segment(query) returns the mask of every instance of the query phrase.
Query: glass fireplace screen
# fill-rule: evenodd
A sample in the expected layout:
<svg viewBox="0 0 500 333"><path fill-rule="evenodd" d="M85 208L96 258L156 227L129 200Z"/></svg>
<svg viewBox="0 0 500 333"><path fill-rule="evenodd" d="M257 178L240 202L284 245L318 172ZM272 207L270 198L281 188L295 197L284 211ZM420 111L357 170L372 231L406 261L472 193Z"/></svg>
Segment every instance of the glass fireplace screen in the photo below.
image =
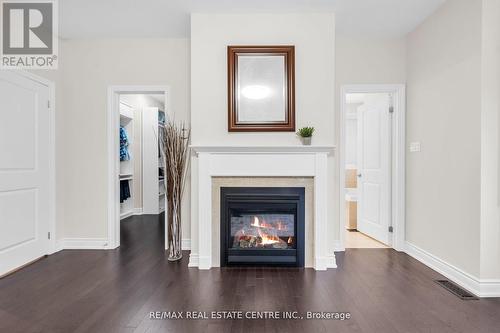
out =
<svg viewBox="0 0 500 333"><path fill-rule="evenodd" d="M230 238L228 246L232 249L296 249L295 214L265 213L261 214L247 213L235 213L233 210L230 215Z"/></svg>

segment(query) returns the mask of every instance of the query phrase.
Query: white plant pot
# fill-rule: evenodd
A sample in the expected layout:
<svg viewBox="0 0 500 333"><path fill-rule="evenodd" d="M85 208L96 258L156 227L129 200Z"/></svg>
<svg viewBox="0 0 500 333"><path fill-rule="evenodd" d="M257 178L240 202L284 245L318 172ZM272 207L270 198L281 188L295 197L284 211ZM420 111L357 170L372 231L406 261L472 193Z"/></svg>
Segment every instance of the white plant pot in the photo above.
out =
<svg viewBox="0 0 500 333"><path fill-rule="evenodd" d="M302 144L305 145L311 145L312 137L301 137Z"/></svg>

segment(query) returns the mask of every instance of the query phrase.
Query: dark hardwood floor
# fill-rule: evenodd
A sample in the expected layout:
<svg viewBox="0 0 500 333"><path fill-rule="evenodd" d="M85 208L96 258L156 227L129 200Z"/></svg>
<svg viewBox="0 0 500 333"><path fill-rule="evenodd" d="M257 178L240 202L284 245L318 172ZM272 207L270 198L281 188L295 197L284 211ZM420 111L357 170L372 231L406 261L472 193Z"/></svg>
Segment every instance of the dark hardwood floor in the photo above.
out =
<svg viewBox="0 0 500 333"><path fill-rule="evenodd" d="M476 301L462 301L434 282L440 275L408 256L389 249L352 249L337 255L339 268L320 273L310 269L296 269L232 268L203 271L187 267L188 255L187 251L181 262L169 264L163 249L163 225L157 216L131 217L122 222L121 248L112 251L92 250L65 250L43 259L7 277L0 280L0 332L308 332L500 332L500 299L484 299ZM301 316L307 311L350 312L352 319L343 321L327 320L156 320L150 319L150 311L220 311L224 310L259 311L298 311Z"/></svg>

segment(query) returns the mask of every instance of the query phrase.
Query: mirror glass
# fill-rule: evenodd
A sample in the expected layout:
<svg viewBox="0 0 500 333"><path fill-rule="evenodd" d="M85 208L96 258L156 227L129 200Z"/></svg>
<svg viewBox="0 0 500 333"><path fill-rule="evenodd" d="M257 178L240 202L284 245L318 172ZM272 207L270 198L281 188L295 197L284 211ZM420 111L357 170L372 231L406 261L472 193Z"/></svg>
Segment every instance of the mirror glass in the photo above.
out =
<svg viewBox="0 0 500 333"><path fill-rule="evenodd" d="M281 123L287 121L286 88L285 59L285 55L261 55L237 54L237 109L236 122L241 124L246 123Z"/></svg>

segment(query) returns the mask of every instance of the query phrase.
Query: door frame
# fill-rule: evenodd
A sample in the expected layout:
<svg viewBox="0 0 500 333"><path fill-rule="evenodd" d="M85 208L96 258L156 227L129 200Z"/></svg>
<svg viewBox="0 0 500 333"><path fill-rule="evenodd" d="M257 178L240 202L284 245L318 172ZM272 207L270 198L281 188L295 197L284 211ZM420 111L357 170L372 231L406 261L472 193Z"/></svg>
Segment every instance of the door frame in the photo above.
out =
<svg viewBox="0 0 500 333"><path fill-rule="evenodd" d="M392 237L389 237L391 247L398 251L405 251L405 164L406 128L405 124L406 114L406 97L404 84L349 84L341 86L340 100L339 131L339 141L338 154L339 158L338 171L339 179L338 186L339 203L339 235L340 243L336 251L345 251L345 228L346 210L344 202L345 194L345 126L347 106L345 95L352 93L389 93L393 94L394 111L392 114L392 120L390 124L391 138L392 145L390 154L391 158L390 183L389 189L390 197L390 218L389 225L393 227Z"/></svg>
<svg viewBox="0 0 500 333"><path fill-rule="evenodd" d="M106 249L114 249L120 246L120 218L119 189L119 182L120 164L118 150L119 152L119 135L118 137L120 123L119 116L119 96L122 94L163 94L166 96L165 103L165 112L169 114L171 101L170 87L162 85L112 85L108 87L107 97L108 95L107 120L107 148L108 170L107 169L108 178L107 182L108 188L108 214L107 228L108 232ZM165 250L167 247L167 236L168 228L165 228Z"/></svg>
<svg viewBox="0 0 500 333"><path fill-rule="evenodd" d="M48 224L50 235L47 251L44 255L49 255L61 250L56 247L57 232L56 229L56 159L55 136L56 127L55 126L56 99L55 84L54 82L43 77L36 75L25 70L2 70L12 74L17 75L36 82L48 88L48 99L49 105L48 109L49 113L49 146L48 150L49 158L49 219Z"/></svg>

